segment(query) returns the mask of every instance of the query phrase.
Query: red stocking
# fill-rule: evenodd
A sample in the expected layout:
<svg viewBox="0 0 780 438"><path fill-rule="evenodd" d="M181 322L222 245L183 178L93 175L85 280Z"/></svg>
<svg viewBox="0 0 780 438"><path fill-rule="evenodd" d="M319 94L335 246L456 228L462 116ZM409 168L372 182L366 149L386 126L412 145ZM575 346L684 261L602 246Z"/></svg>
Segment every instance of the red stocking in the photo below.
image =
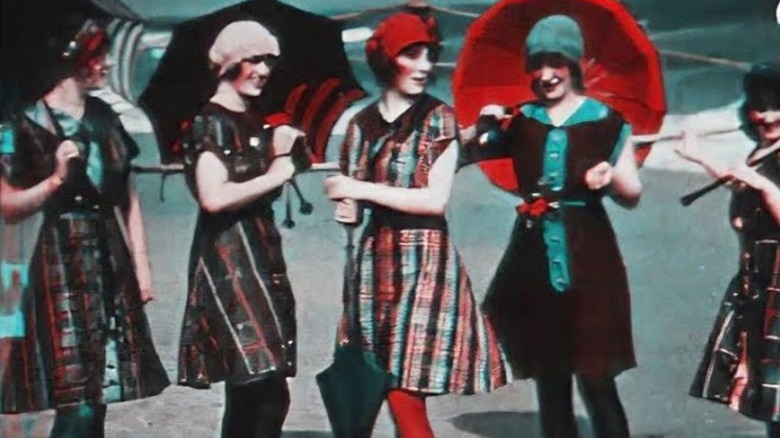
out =
<svg viewBox="0 0 780 438"><path fill-rule="evenodd" d="M425 400L422 396L403 390L391 390L388 394L387 399L397 427L399 438L435 438L427 415Z"/></svg>

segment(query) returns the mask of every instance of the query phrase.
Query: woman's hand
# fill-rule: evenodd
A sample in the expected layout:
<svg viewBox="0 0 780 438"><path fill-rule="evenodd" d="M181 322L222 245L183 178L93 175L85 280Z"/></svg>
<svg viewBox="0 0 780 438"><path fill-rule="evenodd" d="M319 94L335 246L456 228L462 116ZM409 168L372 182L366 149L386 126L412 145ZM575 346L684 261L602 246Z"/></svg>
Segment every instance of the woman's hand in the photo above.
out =
<svg viewBox="0 0 780 438"><path fill-rule="evenodd" d="M80 153L78 148L74 141L70 140L64 140L58 147L55 153L56 166L53 175L63 181L67 179L68 175L68 162L72 159L76 159L80 157Z"/></svg>
<svg viewBox="0 0 780 438"><path fill-rule="evenodd" d="M479 115L482 116L490 116L494 118L499 121L507 117L506 112L504 107L500 105L493 104L489 104L481 108Z"/></svg>
<svg viewBox="0 0 780 438"><path fill-rule="evenodd" d="M613 175L613 168L607 161L602 161L586 171L584 179L587 186L590 190L599 190L611 184Z"/></svg>
<svg viewBox="0 0 780 438"><path fill-rule="evenodd" d="M358 205L356 201L352 199L346 198L337 202L335 210L334 218L337 222L345 224L356 224L359 222L358 217Z"/></svg>
<svg viewBox="0 0 780 438"><path fill-rule="evenodd" d="M304 132L289 125L280 125L274 129L272 139L273 154L276 156L288 154L290 153L293 145L298 138L305 136Z"/></svg>
<svg viewBox="0 0 780 438"><path fill-rule="evenodd" d="M754 169L745 165L734 168L732 168L726 171L725 175L750 187L761 192L765 192L774 185L772 181L760 174Z"/></svg>
<svg viewBox="0 0 780 438"><path fill-rule="evenodd" d="M296 169L293 161L290 156L282 156L274 159L269 167L268 172L269 173L277 174L281 175L285 182L293 177L295 173Z"/></svg>
<svg viewBox="0 0 780 438"><path fill-rule="evenodd" d="M701 164L707 161L706 155L699 146L699 134L695 132L684 131L682 138L682 145L675 149L675 153L682 158L697 164Z"/></svg>
<svg viewBox="0 0 780 438"><path fill-rule="evenodd" d="M155 299L152 286L151 275L138 275L139 288L140 292L140 299L144 304Z"/></svg>
<svg viewBox="0 0 780 438"><path fill-rule="evenodd" d="M361 188L364 183L353 178L342 175L337 175L326 178L324 182L326 194L330 200L342 200L347 198L357 200L362 199L361 192Z"/></svg>

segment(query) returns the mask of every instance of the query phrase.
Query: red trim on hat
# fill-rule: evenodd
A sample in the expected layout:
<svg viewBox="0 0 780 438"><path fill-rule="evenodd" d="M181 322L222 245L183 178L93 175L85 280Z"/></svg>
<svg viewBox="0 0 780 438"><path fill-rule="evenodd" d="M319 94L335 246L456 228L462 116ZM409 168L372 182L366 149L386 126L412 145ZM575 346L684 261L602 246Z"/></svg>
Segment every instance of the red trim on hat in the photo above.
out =
<svg viewBox="0 0 780 438"><path fill-rule="evenodd" d="M106 41L106 32L99 28L98 30L90 34L82 41L76 41L81 47L77 49L79 51L75 61L77 66L82 67L87 66L89 62Z"/></svg>

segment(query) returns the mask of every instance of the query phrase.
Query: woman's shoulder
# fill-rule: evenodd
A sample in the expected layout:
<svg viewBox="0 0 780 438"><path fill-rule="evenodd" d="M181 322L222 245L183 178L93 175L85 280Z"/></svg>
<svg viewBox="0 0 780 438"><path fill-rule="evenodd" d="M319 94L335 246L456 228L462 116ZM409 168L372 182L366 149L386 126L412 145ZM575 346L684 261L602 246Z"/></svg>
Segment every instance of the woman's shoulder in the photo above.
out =
<svg viewBox="0 0 780 438"><path fill-rule="evenodd" d="M92 123L98 122L107 123L113 123L119 120L119 115L114 110L111 105L100 98L88 95L85 102L85 117Z"/></svg>

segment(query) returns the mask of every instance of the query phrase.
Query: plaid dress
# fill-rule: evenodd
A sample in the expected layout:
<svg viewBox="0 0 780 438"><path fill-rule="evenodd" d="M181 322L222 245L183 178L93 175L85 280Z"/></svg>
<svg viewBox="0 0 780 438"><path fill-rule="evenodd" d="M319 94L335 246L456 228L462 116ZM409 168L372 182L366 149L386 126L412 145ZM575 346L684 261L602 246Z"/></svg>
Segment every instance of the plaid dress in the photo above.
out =
<svg viewBox="0 0 780 438"><path fill-rule="evenodd" d="M95 185L84 172L75 172L44 206L42 224L29 266L23 304L26 330L24 337L4 340L8 356L0 377L0 412L9 413L59 408L85 403L103 403L136 399L156 395L169 385L169 380L154 348L130 254L123 232L128 202L129 161L138 153L137 147L108 105L95 98L88 98L79 134L86 144L93 144L90 154L99 154L102 164L101 177ZM13 153L2 155L2 175L10 185L21 188L32 187L52 174L55 166L55 152L62 139L40 125L32 112L18 116L15 125L17 139Z"/></svg>
<svg viewBox="0 0 780 438"><path fill-rule="evenodd" d="M780 227L767 209L760 193L750 187L735 191L732 200L731 219L739 218L739 226L734 227L740 237L741 253L738 271L727 287L690 391L692 396L725 404L744 415L766 422L780 422L780 275ZM780 180L780 163L774 160L762 166L757 170L778 184Z"/></svg>
<svg viewBox="0 0 780 438"><path fill-rule="evenodd" d="M275 224L271 203L279 196L280 190L275 190L237 211L210 213L201 208L191 249L189 272L189 287L180 343L178 384L199 388L206 387L215 382L245 383L267 378L272 375L293 376L296 371L296 346L295 303L281 249L281 238ZM261 119L245 113L232 112L218 105L209 102L201 112L202 126L193 126L192 134L187 134L185 164L187 182L197 200L195 168L200 153L209 151L218 157L227 169L230 181L243 182L264 174L270 164L270 151L267 132L262 129Z"/></svg>
<svg viewBox="0 0 780 438"><path fill-rule="evenodd" d="M450 237L444 217L415 216L377 206L368 206L371 216L361 240L357 257L356 281L359 298L359 318L364 348L374 352L378 359L395 378L394 387L433 395L453 392L467 394L489 391L505 384L507 377L497 341L488 322L481 314L475 302L467 273ZM393 123L384 121L375 104L363 110L351 121L342 151L341 165L344 172L358 179L403 188L422 188L428 186L428 174L437 157L457 138L457 127L452 109L429 95L425 95ZM346 339L346 314L340 325L339 339Z"/></svg>

